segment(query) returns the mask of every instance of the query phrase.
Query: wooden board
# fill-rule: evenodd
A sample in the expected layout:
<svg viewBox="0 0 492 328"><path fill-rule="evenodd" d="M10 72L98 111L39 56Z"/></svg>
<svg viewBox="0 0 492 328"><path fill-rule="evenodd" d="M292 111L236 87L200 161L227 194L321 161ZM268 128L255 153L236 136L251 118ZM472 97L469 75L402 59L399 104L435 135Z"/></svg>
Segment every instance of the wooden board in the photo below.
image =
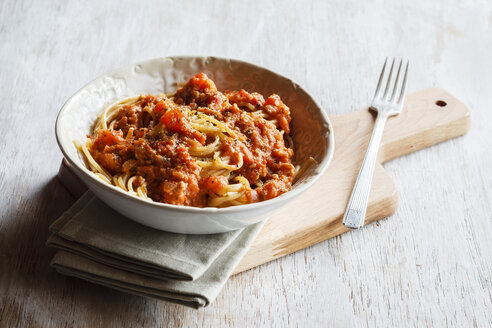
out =
<svg viewBox="0 0 492 328"><path fill-rule="evenodd" d="M342 223L342 217L365 152L371 134L375 116L367 108L350 114L331 117L335 131L335 151L332 163L325 174L315 185L302 195L272 215L248 252L236 269L235 274L341 234L348 230ZM471 125L469 111L463 103L442 89L430 88L406 96L404 109L400 115L390 118L387 123L378 157L381 163L410 153L466 133ZM397 189L393 180L379 163L375 171L365 224L393 215L398 205ZM77 197L86 189L64 164L62 165L58 176L66 187Z"/></svg>
<svg viewBox="0 0 492 328"><path fill-rule="evenodd" d="M335 132L335 151L332 163L325 174L312 188L273 215L263 229L249 251L237 267L235 273L240 272L344 233L348 230L342 223L342 217L367 147L374 122L375 117L367 108L350 114L331 117ZM380 164L393 159L466 133L471 125L469 111L463 103L442 89L431 88L407 96L402 114L388 119L378 157ZM379 163L375 170L366 218L366 224L392 215L396 210L398 204L397 187L389 175ZM442 107L437 104L447 104Z"/></svg>

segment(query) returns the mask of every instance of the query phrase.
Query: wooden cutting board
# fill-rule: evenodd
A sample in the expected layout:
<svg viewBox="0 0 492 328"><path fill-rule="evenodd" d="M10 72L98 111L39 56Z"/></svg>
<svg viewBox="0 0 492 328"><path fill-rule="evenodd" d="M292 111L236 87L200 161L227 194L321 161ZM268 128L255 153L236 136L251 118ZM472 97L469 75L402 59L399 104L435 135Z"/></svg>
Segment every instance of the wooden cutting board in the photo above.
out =
<svg viewBox="0 0 492 328"><path fill-rule="evenodd" d="M310 246L348 231L342 223L342 217L365 152L374 123L375 116L366 108L349 114L331 117L335 132L335 151L333 159L327 171L312 188L273 214L267 222L250 249L233 273L238 273L296 251ZM464 134L470 129L470 114L468 108L460 101L442 89L430 88L408 95L405 99L405 105L401 114L388 119L378 157L381 163ZM376 164L365 224L390 216L396 211L398 204L397 188L393 180L380 164ZM74 176L64 160L58 175L61 181L75 197L79 197L87 188Z"/></svg>

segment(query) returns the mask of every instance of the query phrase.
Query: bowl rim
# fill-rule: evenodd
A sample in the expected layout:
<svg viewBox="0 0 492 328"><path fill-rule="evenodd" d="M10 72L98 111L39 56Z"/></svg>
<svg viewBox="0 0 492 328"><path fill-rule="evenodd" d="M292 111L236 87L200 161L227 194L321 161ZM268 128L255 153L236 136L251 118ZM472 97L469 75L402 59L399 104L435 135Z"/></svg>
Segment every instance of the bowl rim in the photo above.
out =
<svg viewBox="0 0 492 328"><path fill-rule="evenodd" d="M99 186L112 193L124 197L129 200L136 201L156 208L190 213L211 214L229 214L242 212L253 210L287 201L296 197L311 187L325 172L333 157L335 144L333 126L328 115L310 93L294 80L267 68L243 60L214 56L196 56L185 55L181 56L174 56L158 57L142 61L115 69L103 74L88 82L65 101L58 113L55 124L55 134L58 145L63 155L68 162L75 170L80 172L86 177ZM176 205L151 201L132 195L112 185L107 184L102 180L93 175L89 174L90 170L73 159L69 152L65 150L61 138L61 119L74 98L91 84L104 78L138 65L145 65L151 62L170 60L189 60L196 59L204 61L214 59L234 62L243 65L248 65L275 75L292 82L295 87L305 93L319 110L328 128L328 141L326 145L326 154L318 166L313 175L305 182L299 186L271 199L259 202L222 208L212 207L197 207L182 205Z"/></svg>

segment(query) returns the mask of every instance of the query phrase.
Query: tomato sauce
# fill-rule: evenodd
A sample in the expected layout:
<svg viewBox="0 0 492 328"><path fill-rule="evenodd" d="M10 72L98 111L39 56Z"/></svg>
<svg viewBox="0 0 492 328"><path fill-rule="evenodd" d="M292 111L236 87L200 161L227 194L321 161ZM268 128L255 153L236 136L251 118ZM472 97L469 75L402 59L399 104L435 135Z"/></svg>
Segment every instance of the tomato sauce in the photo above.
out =
<svg viewBox="0 0 492 328"><path fill-rule="evenodd" d="M201 73L191 78L184 86L177 91L172 100L165 97L142 95L135 104L124 106L119 112L112 129L100 130L89 137L94 141L90 151L95 161L113 175L125 173L134 176L140 176L145 180L148 196L155 201L178 205L203 207L207 206L207 198L213 194L220 194L229 183L228 179L222 176L200 176L201 168L194 157L190 155L190 147L208 144L207 135L193 128L190 115L192 110L209 115L227 124L241 140L232 136L223 139L220 148L220 157L229 156L231 164L239 163L242 156L243 166L233 174L243 176L251 183L251 189L245 191L249 203L270 199L290 190L295 170L291 162L293 150L287 147L284 139L290 132L290 110L282 101L278 95L272 95L265 100L261 94L248 92L244 90L220 92L212 81L205 74ZM164 128L156 132L159 122ZM143 179L136 179L137 185L143 183ZM260 110L265 114L266 118L258 114Z"/></svg>

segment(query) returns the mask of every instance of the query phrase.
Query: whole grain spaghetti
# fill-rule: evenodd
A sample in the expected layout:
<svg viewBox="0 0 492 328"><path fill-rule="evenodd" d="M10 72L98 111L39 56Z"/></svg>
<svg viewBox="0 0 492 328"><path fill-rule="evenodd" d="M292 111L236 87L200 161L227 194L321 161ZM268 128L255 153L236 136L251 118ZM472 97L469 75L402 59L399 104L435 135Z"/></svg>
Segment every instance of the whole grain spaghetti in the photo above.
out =
<svg viewBox="0 0 492 328"><path fill-rule="evenodd" d="M177 205L222 207L245 204L270 199L290 190L296 170L291 162L293 155L292 142L290 138L290 110L277 95L272 95L265 100L262 95L243 90L219 92L213 81L201 72L193 77L173 95L144 95L123 99L109 105L102 111L85 143L75 142L88 168L101 179L132 194L149 200Z"/></svg>

